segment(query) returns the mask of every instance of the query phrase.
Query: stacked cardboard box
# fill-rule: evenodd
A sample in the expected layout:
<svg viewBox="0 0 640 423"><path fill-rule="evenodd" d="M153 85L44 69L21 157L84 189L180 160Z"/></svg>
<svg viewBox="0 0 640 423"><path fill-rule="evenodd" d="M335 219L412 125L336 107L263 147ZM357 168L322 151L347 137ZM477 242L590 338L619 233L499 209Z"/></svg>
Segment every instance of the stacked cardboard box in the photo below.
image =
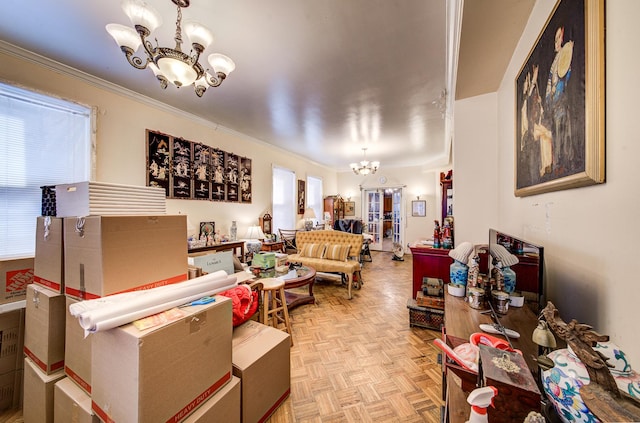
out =
<svg viewBox="0 0 640 423"><path fill-rule="evenodd" d="M22 352L24 340L24 323L25 315L23 307L0 314L0 410L10 409L19 407L21 402L23 371L23 365Z"/></svg>
<svg viewBox="0 0 640 423"><path fill-rule="evenodd" d="M50 289L58 293L64 294L64 238L63 225L64 221L60 218L47 216L47 217L37 217L35 254L34 265L34 282Z"/></svg>
<svg viewBox="0 0 640 423"><path fill-rule="evenodd" d="M24 409L25 422L80 421L128 422L165 421L204 423L212 420L253 422L264 421L288 397L290 388L289 351L289 334L254 322L232 331L231 299L218 296L213 303L179 308L178 317L170 318L151 328L140 330L133 323L86 337L77 320L67 311L74 302L180 282L187 279L186 216L116 216L38 218L39 229L36 253L37 284L27 290L32 302L26 311L28 321L28 342L17 350L26 352L28 358L18 360L25 368L25 390L29 403Z"/></svg>
<svg viewBox="0 0 640 423"><path fill-rule="evenodd" d="M6 304L26 300L26 287L33 282L34 258L12 260L0 261L0 304Z"/></svg>
<svg viewBox="0 0 640 423"><path fill-rule="evenodd" d="M0 315L0 411L20 407L22 402L23 358L24 335L26 294L27 288L33 281L33 258L0 261L0 306L1 310Z"/></svg>
<svg viewBox="0 0 640 423"><path fill-rule="evenodd" d="M231 349L232 319L231 300L219 295L213 303L182 308L184 317L141 331L133 323L93 334L92 357L92 408L103 422L152 422L181 421L210 398L231 380Z"/></svg>
<svg viewBox="0 0 640 423"><path fill-rule="evenodd" d="M31 359L25 357L24 374L24 389L25 405L23 408L23 413L24 423L53 423L54 405L54 386L56 382L65 377L62 370L51 374L47 374L40 369Z"/></svg>
<svg viewBox="0 0 640 423"><path fill-rule="evenodd" d="M290 393L290 336L284 331L250 320L234 329L233 338L233 374L241 379L242 402L242 423L264 422L288 397Z"/></svg>
<svg viewBox="0 0 640 423"><path fill-rule="evenodd" d="M188 272L186 235L186 215L164 216L91 216L84 218L65 218L64 224L65 274L65 293L71 297L83 300L97 298L118 293L140 289L146 289L187 280Z"/></svg>
<svg viewBox="0 0 640 423"><path fill-rule="evenodd" d="M30 358L45 374L51 374L63 370L64 366L65 346L65 296L49 289L36 284L32 284L28 286L27 295L24 350L26 356Z"/></svg>

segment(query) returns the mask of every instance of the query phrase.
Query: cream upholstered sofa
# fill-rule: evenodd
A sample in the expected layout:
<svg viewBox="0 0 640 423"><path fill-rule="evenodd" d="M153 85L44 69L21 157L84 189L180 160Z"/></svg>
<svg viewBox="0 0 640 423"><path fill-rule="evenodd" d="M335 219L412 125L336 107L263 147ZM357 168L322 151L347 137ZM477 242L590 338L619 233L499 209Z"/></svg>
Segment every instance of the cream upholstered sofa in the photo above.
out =
<svg viewBox="0 0 640 423"><path fill-rule="evenodd" d="M315 230L311 231L299 231L296 235L296 241L297 253L287 256L290 263L301 263L314 268L317 272L340 273L347 282L348 292L348 298L352 299L352 284L358 288L362 286L361 271L361 265L358 259L362 248L363 238L362 234L353 234L345 232L332 230ZM354 282L354 274L357 279Z"/></svg>

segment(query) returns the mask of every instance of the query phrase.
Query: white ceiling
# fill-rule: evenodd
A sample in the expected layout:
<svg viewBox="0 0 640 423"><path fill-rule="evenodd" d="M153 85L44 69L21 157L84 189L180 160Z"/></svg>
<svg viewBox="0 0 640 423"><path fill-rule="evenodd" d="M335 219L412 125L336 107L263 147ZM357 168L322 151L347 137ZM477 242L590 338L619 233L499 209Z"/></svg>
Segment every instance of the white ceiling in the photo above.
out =
<svg viewBox="0 0 640 423"><path fill-rule="evenodd" d="M161 89L151 70L135 70L103 27L110 22L131 25L117 1L57 0L4 0L0 21L0 40L38 54L259 140L290 151L337 170L346 170L350 162L362 160L362 147L367 147L367 159L381 161L381 166L445 166L449 159L443 116L438 104L447 82L446 69L446 0L233 0L228 2L193 0L191 6L183 10L183 19L196 19L214 31L217 40L203 54L204 58L214 52L226 54L236 62L236 69L220 87L210 89L199 99L190 87ZM471 62L475 72L461 80L462 70L458 71L458 87L467 97L495 90L535 0L467 0L481 17L489 5L506 4L510 7L492 7L492 19L464 14L460 52L469 51L471 56L484 48L483 61ZM164 24L152 34L162 46L174 47L176 7L170 0L146 0L163 14ZM496 38L510 40L500 30L516 31L511 46L494 45ZM479 20L485 24L470 36L464 32ZM474 42L486 42L485 46L466 47ZM467 60L460 56L460 66Z"/></svg>

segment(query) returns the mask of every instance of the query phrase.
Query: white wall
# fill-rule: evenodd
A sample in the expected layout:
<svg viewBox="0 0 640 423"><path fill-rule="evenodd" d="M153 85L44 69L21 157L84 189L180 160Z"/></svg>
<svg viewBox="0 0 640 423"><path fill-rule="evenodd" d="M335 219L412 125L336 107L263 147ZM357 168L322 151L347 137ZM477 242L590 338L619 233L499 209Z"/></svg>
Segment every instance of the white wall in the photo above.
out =
<svg viewBox="0 0 640 423"><path fill-rule="evenodd" d="M214 221L223 233L227 233L232 220L238 220L238 237L243 237L248 226L258 224L258 217L271 210L271 167L276 165L296 171L296 178L306 180L307 174L322 178L326 192L336 190L336 177L334 171L242 135L221 129L216 129L216 125L165 107L155 107L98 86L86 81L7 54L0 53L0 80L98 108L97 124L96 181L141 185L146 185L146 161L145 130L150 129L220 148L252 159L253 199L252 204L244 204L189 200L167 200L167 209L170 214L187 214L191 223L197 227L200 221ZM194 95L190 92L184 94Z"/></svg>
<svg viewBox="0 0 640 423"><path fill-rule="evenodd" d="M637 243L640 232L640 200L637 188L640 172L637 162L640 155L638 104L640 88L636 82L640 59L636 53L640 30L637 19L640 14L640 3L635 0L606 1L606 184L517 198L513 195L514 165L514 80L554 6L556 0L538 0L497 94L497 177L500 182L496 186L498 229L544 245L548 297L558 308L564 321L574 319L591 325L599 332L607 335L628 353L631 363L640 363L640 343L636 341L637 320L633 311L638 303ZM467 116L466 123L456 114L456 128L476 124ZM470 148L472 140L455 138L459 148ZM490 219L478 217L473 224L486 226ZM486 168L485 176L478 179L491 179L491 169ZM454 174L462 171L456 156Z"/></svg>
<svg viewBox="0 0 640 423"><path fill-rule="evenodd" d="M498 125L497 116L497 95L493 93L458 101L455 105L455 141L453 145L454 180L454 195L456 227L456 244L465 241L475 244L487 244L489 240L489 228L496 227L499 213L496 188L502 181L498 180L497 132Z"/></svg>

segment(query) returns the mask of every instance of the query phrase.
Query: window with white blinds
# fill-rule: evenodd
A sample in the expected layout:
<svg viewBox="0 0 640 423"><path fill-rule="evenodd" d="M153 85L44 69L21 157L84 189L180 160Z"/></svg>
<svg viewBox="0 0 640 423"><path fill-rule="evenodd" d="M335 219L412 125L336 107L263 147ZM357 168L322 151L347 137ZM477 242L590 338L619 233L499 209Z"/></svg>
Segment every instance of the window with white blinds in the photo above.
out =
<svg viewBox="0 0 640 423"><path fill-rule="evenodd" d="M279 229L296 229L296 201L295 197L296 193L296 180L295 173L290 170L273 166L272 171L272 192L273 216L272 225L275 233L277 234Z"/></svg>
<svg viewBox="0 0 640 423"><path fill-rule="evenodd" d="M83 106L0 83L0 260L33 256L35 248L35 233L37 216L41 215L41 186L90 180L91 170L91 109Z"/></svg>
<svg viewBox="0 0 640 423"><path fill-rule="evenodd" d="M313 209L316 215L316 219L314 219L314 223L322 222L324 221L323 212L323 196L322 192L323 188L323 183L322 179L308 175L307 180L307 206Z"/></svg>

